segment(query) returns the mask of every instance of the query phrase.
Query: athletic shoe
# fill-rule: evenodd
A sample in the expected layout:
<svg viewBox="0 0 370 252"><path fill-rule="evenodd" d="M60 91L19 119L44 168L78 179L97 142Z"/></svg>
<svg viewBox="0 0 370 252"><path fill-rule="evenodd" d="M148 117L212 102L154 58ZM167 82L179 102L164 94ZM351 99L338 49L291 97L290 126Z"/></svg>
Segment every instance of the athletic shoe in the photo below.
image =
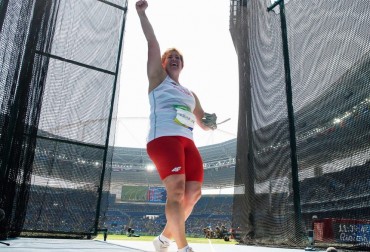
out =
<svg viewBox="0 0 370 252"><path fill-rule="evenodd" d="M190 247L189 246L186 250L186 252L196 252Z"/></svg>
<svg viewBox="0 0 370 252"><path fill-rule="evenodd" d="M170 245L167 241L162 241L158 235L153 241L153 246L154 244L155 250L157 252L167 252Z"/></svg>

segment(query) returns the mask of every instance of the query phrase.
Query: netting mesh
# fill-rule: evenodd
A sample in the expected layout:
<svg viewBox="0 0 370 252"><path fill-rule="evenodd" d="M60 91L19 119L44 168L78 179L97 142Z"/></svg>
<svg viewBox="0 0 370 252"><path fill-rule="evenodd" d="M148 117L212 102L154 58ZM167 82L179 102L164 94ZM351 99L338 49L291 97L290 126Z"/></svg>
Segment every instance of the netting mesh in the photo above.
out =
<svg viewBox="0 0 370 252"><path fill-rule="evenodd" d="M307 231L313 228L316 242L337 243L343 245L369 245L368 221L370 217L368 189L370 185L370 150L369 146L370 138L370 35L368 29L370 22L370 6L367 1L303 1L297 0L285 1L285 11L288 51L283 49L280 4L268 13L267 9L272 3L266 0L256 1L231 0L230 28L239 59L240 85L240 105L236 178L236 183L245 187L245 195L235 197L233 225L240 226L244 242L302 245L307 243ZM290 71L294 113L294 119L298 166L298 182L293 179L292 151L287 106L286 79L283 57L289 53ZM360 231L350 231L347 227L351 225ZM298 191L293 189L298 183Z"/></svg>
<svg viewBox="0 0 370 252"><path fill-rule="evenodd" d="M1 2L0 8L2 29L0 38L2 71L0 90L2 106L1 130L2 174L1 207L7 210L6 224L0 230L3 236L18 236L22 230L25 234L60 234L81 236L95 234L99 229L107 208L114 135L117 102L119 62L127 7L127 1L109 1L89 0L75 1L67 0L49 1L45 0L23 1L10 1Z"/></svg>

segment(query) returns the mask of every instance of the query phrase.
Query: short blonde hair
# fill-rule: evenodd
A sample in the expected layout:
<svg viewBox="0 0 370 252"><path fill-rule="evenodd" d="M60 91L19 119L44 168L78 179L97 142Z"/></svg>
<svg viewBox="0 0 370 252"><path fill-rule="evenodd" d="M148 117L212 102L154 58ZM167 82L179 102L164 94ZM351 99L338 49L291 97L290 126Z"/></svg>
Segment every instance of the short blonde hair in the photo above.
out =
<svg viewBox="0 0 370 252"><path fill-rule="evenodd" d="M181 62L182 62L182 66L184 67L184 62L182 53L176 48L168 48L162 55L161 62L162 60L162 64L164 63L167 57L170 53L175 52L179 54Z"/></svg>

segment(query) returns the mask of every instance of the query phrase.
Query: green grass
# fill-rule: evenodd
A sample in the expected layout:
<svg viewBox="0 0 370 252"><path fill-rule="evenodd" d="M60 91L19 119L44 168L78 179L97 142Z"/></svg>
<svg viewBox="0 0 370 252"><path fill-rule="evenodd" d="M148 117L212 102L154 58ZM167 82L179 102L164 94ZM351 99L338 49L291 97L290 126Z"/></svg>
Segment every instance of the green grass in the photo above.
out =
<svg viewBox="0 0 370 252"><path fill-rule="evenodd" d="M121 240L140 241L152 241L154 238L154 236L147 236L133 237L129 237L125 235L120 235L110 234L107 236L107 240ZM222 239L209 239L211 240L204 238L197 238L187 237L188 242L191 243L207 243L211 242L213 244L237 244L236 240L231 240L227 242ZM98 234L98 236L94 239L97 240L103 240L103 234Z"/></svg>

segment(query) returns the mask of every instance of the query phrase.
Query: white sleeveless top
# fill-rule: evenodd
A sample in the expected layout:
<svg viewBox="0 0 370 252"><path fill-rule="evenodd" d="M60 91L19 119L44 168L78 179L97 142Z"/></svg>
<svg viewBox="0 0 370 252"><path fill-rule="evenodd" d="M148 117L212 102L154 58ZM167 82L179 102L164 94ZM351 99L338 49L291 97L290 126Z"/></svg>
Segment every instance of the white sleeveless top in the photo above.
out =
<svg viewBox="0 0 370 252"><path fill-rule="evenodd" d="M181 136L186 137L192 140L193 136L192 129L195 121L195 117L193 114L195 107L195 99L192 93L186 88L177 83L168 76L167 76L162 83L149 93L150 111L150 124L149 133L147 138L147 142L162 136Z"/></svg>

